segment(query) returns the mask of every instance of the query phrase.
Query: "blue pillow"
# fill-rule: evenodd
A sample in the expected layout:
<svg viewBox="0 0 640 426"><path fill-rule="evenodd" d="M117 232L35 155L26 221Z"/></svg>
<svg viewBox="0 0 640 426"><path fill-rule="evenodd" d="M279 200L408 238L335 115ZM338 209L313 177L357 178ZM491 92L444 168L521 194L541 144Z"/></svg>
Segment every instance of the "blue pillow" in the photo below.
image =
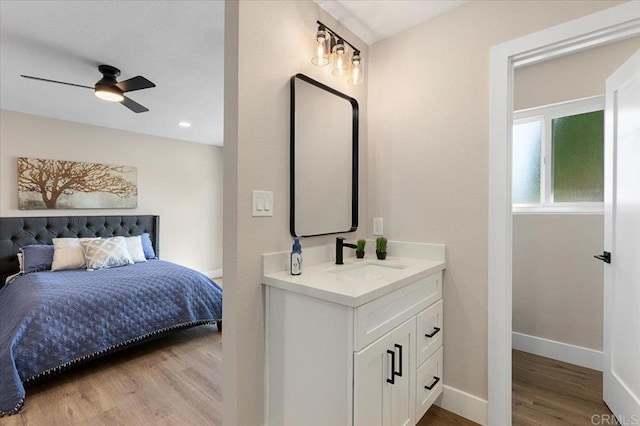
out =
<svg viewBox="0 0 640 426"><path fill-rule="evenodd" d="M52 266L54 251L54 245L29 245L21 248L20 251L22 253L23 261L23 269L24 273L43 271L51 270Z"/></svg>
<svg viewBox="0 0 640 426"><path fill-rule="evenodd" d="M149 233L145 233L141 235L141 241L144 254L146 259L155 259L157 258L153 248Z"/></svg>

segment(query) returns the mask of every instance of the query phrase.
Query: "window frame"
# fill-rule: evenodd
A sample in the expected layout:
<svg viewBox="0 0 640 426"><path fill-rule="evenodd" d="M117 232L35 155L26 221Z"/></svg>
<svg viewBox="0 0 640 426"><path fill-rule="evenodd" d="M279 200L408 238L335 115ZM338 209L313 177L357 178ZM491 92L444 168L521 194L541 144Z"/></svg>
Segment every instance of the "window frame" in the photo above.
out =
<svg viewBox="0 0 640 426"><path fill-rule="evenodd" d="M514 111L512 131L514 125L537 121L542 121L541 144L541 151L540 155L541 161L540 203L530 204L512 204L512 211L515 215L519 213L560 214L604 214L604 202L572 202L554 203L553 196L552 119L604 110L605 106L605 95L594 96L532 108Z"/></svg>

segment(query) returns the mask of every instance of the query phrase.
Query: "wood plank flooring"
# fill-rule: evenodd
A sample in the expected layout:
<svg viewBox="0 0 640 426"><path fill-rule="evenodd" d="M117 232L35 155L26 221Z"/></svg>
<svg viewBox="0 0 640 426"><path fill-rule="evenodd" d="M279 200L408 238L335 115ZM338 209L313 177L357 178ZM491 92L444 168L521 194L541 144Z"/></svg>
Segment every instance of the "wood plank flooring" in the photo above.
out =
<svg viewBox="0 0 640 426"><path fill-rule="evenodd" d="M222 336L214 325L181 331L93 362L27 388L27 402L21 413L0 419L2 426L113 425L222 425ZM590 425L593 414L611 414L602 400L602 373L592 370L518 351L513 351L513 426ZM470 421L435 406L419 421L418 426L461 425L475 425Z"/></svg>
<svg viewBox="0 0 640 426"><path fill-rule="evenodd" d="M65 426L69 425L116 426L164 425L189 426L213 426L222 424L222 336L213 324L177 332L156 340L120 352L77 368L27 388L26 404L19 414L0 419L1 426ZM418 426L459 425L463 426L476 424L435 406L419 421Z"/></svg>
<svg viewBox="0 0 640 426"><path fill-rule="evenodd" d="M515 350L513 350L513 426L592 425L592 415L612 414L602 400L602 373L597 371ZM618 424L613 422L600 424Z"/></svg>
<svg viewBox="0 0 640 426"><path fill-rule="evenodd" d="M478 424L474 422L443 409L434 405L427 412L417 424L416 426L445 426L449 425L464 426L474 426Z"/></svg>
<svg viewBox="0 0 640 426"><path fill-rule="evenodd" d="M117 425L222 425L222 336L214 324L180 331L141 345L108 356L27 388L27 396L25 405L19 414L0 418L0 424L8 426Z"/></svg>

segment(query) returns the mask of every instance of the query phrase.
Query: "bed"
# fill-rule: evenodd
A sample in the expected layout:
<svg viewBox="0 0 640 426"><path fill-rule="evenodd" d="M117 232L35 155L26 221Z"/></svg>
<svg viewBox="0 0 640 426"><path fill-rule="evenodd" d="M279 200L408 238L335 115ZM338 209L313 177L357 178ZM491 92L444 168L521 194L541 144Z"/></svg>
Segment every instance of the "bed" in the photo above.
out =
<svg viewBox="0 0 640 426"><path fill-rule="evenodd" d="M157 259L159 253L158 234L159 216L142 215L138 216L89 216L0 218L0 417L18 413L25 403L25 385L90 360L178 329L216 323L221 331L222 291L217 284L202 274L185 267ZM142 241L145 259L119 267L38 271L13 276L19 271L18 252L36 249L53 253L54 238L70 238L90 242L83 245L85 256L87 248L113 242L119 244Z"/></svg>

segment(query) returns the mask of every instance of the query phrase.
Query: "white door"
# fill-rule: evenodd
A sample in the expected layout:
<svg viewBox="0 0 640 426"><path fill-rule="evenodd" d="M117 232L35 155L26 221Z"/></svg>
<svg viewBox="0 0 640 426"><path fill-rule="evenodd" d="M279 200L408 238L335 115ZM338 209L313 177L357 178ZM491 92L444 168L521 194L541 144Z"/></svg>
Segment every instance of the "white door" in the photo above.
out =
<svg viewBox="0 0 640 426"><path fill-rule="evenodd" d="M606 88L605 132L605 251L611 254L611 264L605 264L604 289L604 362L603 389L605 402L623 424L634 424L640 420L640 51L638 51L613 74L607 79Z"/></svg>

